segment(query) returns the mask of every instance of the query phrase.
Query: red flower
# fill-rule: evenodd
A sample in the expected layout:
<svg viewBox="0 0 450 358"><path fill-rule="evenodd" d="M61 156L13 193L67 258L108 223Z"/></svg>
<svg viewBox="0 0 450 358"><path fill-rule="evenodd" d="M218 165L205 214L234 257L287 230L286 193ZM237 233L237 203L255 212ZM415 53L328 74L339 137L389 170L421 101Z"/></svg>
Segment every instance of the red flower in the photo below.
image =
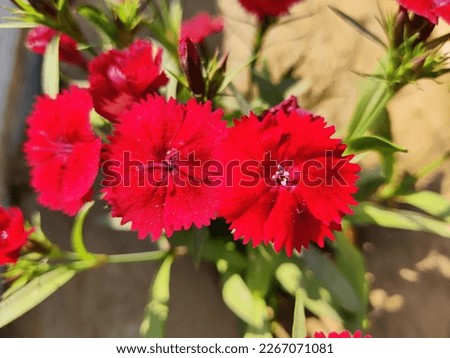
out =
<svg viewBox="0 0 450 358"><path fill-rule="evenodd" d="M437 24L439 17L443 18L446 22L450 23L450 0L398 0L401 6L419 15L427 18L431 23Z"/></svg>
<svg viewBox="0 0 450 358"><path fill-rule="evenodd" d="M17 262L21 249L25 244L29 235L32 230L26 231L24 227L24 219L21 211L17 208L13 208L7 209L0 206L0 265Z"/></svg>
<svg viewBox="0 0 450 358"><path fill-rule="evenodd" d="M160 238L163 228L169 238L176 231L190 228L193 224L198 227L209 224L210 220L215 217L219 202L217 186L209 175L214 172L221 173L213 166L208 167L207 163L215 158L214 151L220 144L225 134L226 125L222 119L222 111L212 111L212 103L201 104L192 99L185 105L177 103L174 99L167 101L162 97L155 95L148 98L123 114L107 148L106 161L103 168L106 175L104 192L106 201L111 205L113 217L122 217L122 224L132 221L132 229L137 231L141 239L150 234L153 241Z"/></svg>
<svg viewBox="0 0 450 358"><path fill-rule="evenodd" d="M202 12L197 15L189 20L183 22L181 30L181 40L188 38L194 43L200 43L204 41L206 37L223 31L224 25L223 19L219 17L211 17L207 12Z"/></svg>
<svg viewBox="0 0 450 358"><path fill-rule="evenodd" d="M289 8L296 3L300 2L302 0L279 0L275 1L271 0L239 0L242 6L247 10L252 13L256 14L259 18L263 18L267 16L279 16L288 13Z"/></svg>
<svg viewBox="0 0 450 358"><path fill-rule="evenodd" d="M26 46L33 52L41 55L45 54L48 45L51 41L58 33L58 32L46 26L40 25L29 31L26 40ZM77 66L87 67L87 62L80 51L79 52L77 42L72 38L65 34L61 34L59 49L59 57L61 61Z"/></svg>
<svg viewBox="0 0 450 358"><path fill-rule="evenodd" d="M331 332L327 335L326 335L322 332L315 332L314 334L314 338L372 338L372 336L370 335L365 335L363 336L362 332L358 330L353 334L346 330L345 331L339 332Z"/></svg>
<svg viewBox="0 0 450 358"><path fill-rule="evenodd" d="M168 79L161 69L162 59L162 49L157 49L156 54L153 53L153 47L152 43L146 40L137 40L127 49L122 51L118 50L112 50L99 56L90 63L89 68L89 73L90 89L96 111L101 115L111 121L116 122L120 114L126 110L131 108L133 104L144 98L149 94L155 93L159 88L167 84Z"/></svg>
<svg viewBox="0 0 450 358"><path fill-rule="evenodd" d="M69 90L65 91L55 99L43 96L38 99L33 112L28 119L28 139L24 148L27 161L31 169L31 185L39 195L38 200L40 204L54 210L61 210L69 215L75 215L84 203L90 200L92 193L91 189L98 172L101 146L101 140L96 137L90 125L90 112L93 107L88 90L72 86Z"/></svg>
<svg viewBox="0 0 450 358"><path fill-rule="evenodd" d="M262 120L270 113L275 115L281 111L285 113L286 114L288 114L294 111L301 115L311 115L311 113L303 109L298 105L298 101L296 97L292 96L290 97L279 104L269 109L264 112L259 116L258 116L260 120Z"/></svg>
<svg viewBox="0 0 450 358"><path fill-rule="evenodd" d="M341 217L352 212L348 205L357 205L352 196L357 190L355 184L360 166L349 162L354 156L342 156L346 146L338 139L329 138L335 132L334 127L327 127L323 118L314 116L304 111L295 110L289 113L280 111L275 114L270 113L261 121L253 114L237 122L222 146L220 159L227 167L227 177L223 192L222 204L219 212L231 225L235 239L243 238L245 244L252 241L253 245L274 243L274 248L278 253L283 247L290 256L294 249L300 250L312 241L323 247L325 237L335 239L331 230L340 230ZM230 163L234 163L232 169Z"/></svg>

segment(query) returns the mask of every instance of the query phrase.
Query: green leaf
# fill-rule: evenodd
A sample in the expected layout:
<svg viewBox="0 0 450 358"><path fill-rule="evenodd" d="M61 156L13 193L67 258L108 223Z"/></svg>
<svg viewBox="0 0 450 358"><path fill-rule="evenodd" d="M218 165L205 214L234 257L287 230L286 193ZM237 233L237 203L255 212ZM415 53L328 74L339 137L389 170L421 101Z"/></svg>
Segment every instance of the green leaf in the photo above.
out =
<svg viewBox="0 0 450 358"><path fill-rule="evenodd" d="M385 49L387 49L387 45L377 36L371 32L362 25L356 20L351 17L340 10L332 6L329 6L332 11L336 14L343 20L352 26L358 31L366 37L376 43L380 45Z"/></svg>
<svg viewBox="0 0 450 358"><path fill-rule="evenodd" d="M312 271L325 288L327 288L336 302L342 307L347 310L357 314L362 312L363 308L363 304L359 297L347 278L342 273L333 261L316 249L312 247L306 251L303 256L308 268Z"/></svg>
<svg viewBox="0 0 450 358"><path fill-rule="evenodd" d="M57 5L58 12L59 11L61 11L63 9L66 4L66 0L58 0Z"/></svg>
<svg viewBox="0 0 450 358"><path fill-rule="evenodd" d="M141 335L146 338L161 338L164 336L166 323L169 311L170 289L170 275L172 264L174 260L174 256L168 256L161 265L160 268L155 276L149 292L150 300L145 309L144 318L140 328Z"/></svg>
<svg viewBox="0 0 450 358"><path fill-rule="evenodd" d="M33 28L37 26L37 24L36 23L26 22L17 21L15 22L10 22L0 23L0 28L7 29L16 29L29 28Z"/></svg>
<svg viewBox="0 0 450 358"><path fill-rule="evenodd" d="M407 195L395 197L397 201L411 205L433 216L441 219L449 223L450 223L450 201L443 197L437 193L429 191L423 191L414 193Z"/></svg>
<svg viewBox="0 0 450 358"><path fill-rule="evenodd" d="M95 7L90 5L82 5L77 8L78 14L82 16L90 22L96 28L106 35L108 38L114 42L116 41L116 34L115 29L106 15L106 14Z"/></svg>
<svg viewBox="0 0 450 358"><path fill-rule="evenodd" d="M360 251L341 233L336 233L336 240L333 245L336 250L336 263L341 272L345 275L355 289L362 301L366 302L368 298L368 284L365 278L366 268L364 257Z"/></svg>
<svg viewBox="0 0 450 358"><path fill-rule="evenodd" d="M253 56L253 57L241 66L231 71L226 74L223 82L218 91L218 93L222 93L234 79L254 61L256 60L257 56Z"/></svg>
<svg viewBox="0 0 450 358"><path fill-rule="evenodd" d="M18 318L42 302L74 277L76 272L64 266L61 266L46 273L41 276L36 278L0 302L0 328L1 328Z"/></svg>
<svg viewBox="0 0 450 358"><path fill-rule="evenodd" d="M74 223L72 230L71 237L72 248L78 255L81 260L90 260L93 256L86 248L84 242L83 234L83 230L84 222L90 210L93 206L95 202L90 202L85 204L76 217Z"/></svg>
<svg viewBox="0 0 450 358"><path fill-rule="evenodd" d="M297 290L295 298L295 304L293 322L292 334L292 338L304 338L307 336L306 331L306 326L305 309L303 301L303 296L300 290Z"/></svg>
<svg viewBox="0 0 450 358"><path fill-rule="evenodd" d="M362 93L358 102L354 113L350 123L346 141L348 142L352 139L364 136L366 132L376 127L379 123L385 119L386 105L393 96L394 92L390 87L388 83L376 80L366 80L362 89Z"/></svg>
<svg viewBox="0 0 450 358"><path fill-rule="evenodd" d="M264 329L266 312L261 312L260 306L253 296L250 290L240 275L236 274L232 274L224 283L222 293L224 302L232 312L248 325L260 330Z"/></svg>
<svg viewBox="0 0 450 358"><path fill-rule="evenodd" d="M348 143L351 150L358 152L370 151L371 150L377 151L383 153L390 153L401 152L405 153L409 151L407 149L395 144L384 138L377 136L366 136L353 139Z"/></svg>
<svg viewBox="0 0 450 358"><path fill-rule="evenodd" d="M388 209L369 203L363 203L355 208L355 215L349 217L349 221L355 224L373 224L383 227L431 233L439 235L443 237L450 238L450 226L449 224L421 214L406 210Z"/></svg>
<svg viewBox="0 0 450 358"><path fill-rule="evenodd" d="M341 233L336 233L336 241L333 243L336 250L336 263L339 269L352 285L358 295L360 300L363 304L363 309L359 315L358 313L358 328L362 329L367 316L369 293L369 285L366 279L365 272L366 274L366 267L364 258L361 252Z"/></svg>
<svg viewBox="0 0 450 358"><path fill-rule="evenodd" d="M276 271L276 277L283 289L294 297L295 297L298 291L303 295L303 301L306 308L314 314L319 317L333 320L338 322L342 322L342 318L331 305L331 296L328 290L320 286L320 285L314 275L311 271L303 273L298 265L291 262L280 265Z"/></svg>
<svg viewBox="0 0 450 358"><path fill-rule="evenodd" d="M55 36L49 44L44 55L42 73L42 80L43 92L51 97L55 98L59 92L59 50L60 36Z"/></svg>
<svg viewBox="0 0 450 358"><path fill-rule="evenodd" d="M249 247L247 258L248 262L248 266L246 274L246 279L247 285L252 293L261 297L265 297L268 293L271 287L273 280L273 278L278 261L273 250L268 251L266 247L260 246L255 249Z"/></svg>

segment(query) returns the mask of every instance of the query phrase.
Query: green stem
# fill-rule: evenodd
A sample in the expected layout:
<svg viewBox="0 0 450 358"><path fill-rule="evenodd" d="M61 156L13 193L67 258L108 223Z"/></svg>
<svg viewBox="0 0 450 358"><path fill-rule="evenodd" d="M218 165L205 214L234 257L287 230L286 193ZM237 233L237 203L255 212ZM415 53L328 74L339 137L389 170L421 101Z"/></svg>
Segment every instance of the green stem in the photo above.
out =
<svg viewBox="0 0 450 358"><path fill-rule="evenodd" d="M152 251L150 252L135 253L129 254L109 255L106 259L106 263L111 264L137 263L157 261L161 261L169 255L169 253L165 251Z"/></svg>
<svg viewBox="0 0 450 358"><path fill-rule="evenodd" d="M254 75L257 63L256 59L260 52L261 52L264 38L267 32L270 27L274 22L274 18L268 16L263 19L259 21L256 36L255 43L252 55L252 58L255 58L255 60L251 62L250 67L249 82L249 86L247 96L247 100L251 100L253 96L253 89Z"/></svg>

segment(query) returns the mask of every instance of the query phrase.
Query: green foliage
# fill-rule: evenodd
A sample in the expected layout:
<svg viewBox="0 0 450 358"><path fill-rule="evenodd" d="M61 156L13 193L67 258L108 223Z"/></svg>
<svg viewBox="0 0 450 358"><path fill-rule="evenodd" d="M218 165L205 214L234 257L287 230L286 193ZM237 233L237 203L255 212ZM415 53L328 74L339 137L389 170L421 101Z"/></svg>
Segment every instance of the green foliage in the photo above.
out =
<svg viewBox="0 0 450 358"><path fill-rule="evenodd" d="M44 56L42 72L42 86L43 92L47 94L51 97L56 98L59 92L59 48L60 38L59 36L55 36L47 47L46 52Z"/></svg>
<svg viewBox="0 0 450 358"><path fill-rule="evenodd" d="M0 301L0 328L15 320L39 304L55 292L62 286L72 279L77 272L65 266L59 266L40 276L35 278L27 284L19 288L5 298Z"/></svg>
<svg viewBox="0 0 450 358"><path fill-rule="evenodd" d="M143 337L152 338L164 337L166 323L169 311L170 289L170 273L174 257L169 255L163 262L155 276L149 292L150 300L145 309L144 318L140 328L140 332Z"/></svg>
<svg viewBox="0 0 450 358"><path fill-rule="evenodd" d="M294 313L294 319L292 331L292 338L304 338L307 336L306 331L306 327L305 308L303 302L303 295L299 289L296 293Z"/></svg>

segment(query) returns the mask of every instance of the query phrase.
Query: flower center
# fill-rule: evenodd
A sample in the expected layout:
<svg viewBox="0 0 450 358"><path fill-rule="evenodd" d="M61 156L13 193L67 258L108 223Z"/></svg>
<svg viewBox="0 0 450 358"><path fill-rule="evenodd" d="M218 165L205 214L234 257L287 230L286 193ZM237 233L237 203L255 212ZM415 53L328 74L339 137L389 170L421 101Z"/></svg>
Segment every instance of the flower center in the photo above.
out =
<svg viewBox="0 0 450 358"><path fill-rule="evenodd" d="M278 165L277 170L273 176L272 175L272 179L280 184L285 187L285 185L286 187L289 180L290 173L284 169L284 167L280 165Z"/></svg>
<svg viewBox="0 0 450 358"><path fill-rule="evenodd" d="M3 231L0 231L0 241L6 241L7 237L8 239L8 234L5 230L1 230Z"/></svg>
<svg viewBox="0 0 450 358"><path fill-rule="evenodd" d="M169 171L173 171L176 167L177 162L178 164L179 158L179 153L177 149L172 148L166 152L166 156L165 157L164 162L167 166Z"/></svg>

